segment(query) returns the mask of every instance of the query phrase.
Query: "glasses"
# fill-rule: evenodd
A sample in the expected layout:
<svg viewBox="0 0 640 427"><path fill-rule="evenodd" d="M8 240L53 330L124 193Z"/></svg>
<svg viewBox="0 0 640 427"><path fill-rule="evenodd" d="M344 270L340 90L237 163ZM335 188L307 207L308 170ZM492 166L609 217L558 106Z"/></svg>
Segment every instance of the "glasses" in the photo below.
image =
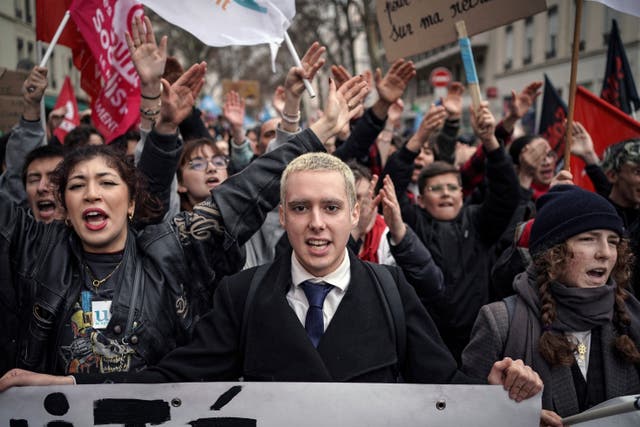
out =
<svg viewBox="0 0 640 427"><path fill-rule="evenodd" d="M190 169L198 171L205 171L209 163L212 165L215 170L227 169L229 161L227 157L221 156L215 156L209 159L199 158L191 160L188 164Z"/></svg>
<svg viewBox="0 0 640 427"><path fill-rule="evenodd" d="M426 188L427 191L439 194L443 194L445 189L446 188L448 192L452 193L460 190L461 186L457 184L453 184L449 183L450 184L440 184L428 186Z"/></svg>

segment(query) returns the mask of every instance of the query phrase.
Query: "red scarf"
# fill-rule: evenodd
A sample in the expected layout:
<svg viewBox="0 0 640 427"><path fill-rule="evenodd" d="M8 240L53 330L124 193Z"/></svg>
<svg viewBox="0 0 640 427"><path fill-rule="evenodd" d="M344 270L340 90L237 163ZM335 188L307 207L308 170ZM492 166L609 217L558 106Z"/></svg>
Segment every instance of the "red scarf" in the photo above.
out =
<svg viewBox="0 0 640 427"><path fill-rule="evenodd" d="M378 263L379 261L377 253L382 236L387 226L382 215L377 214L375 222L371 230L366 235L362 247L358 256L361 260Z"/></svg>

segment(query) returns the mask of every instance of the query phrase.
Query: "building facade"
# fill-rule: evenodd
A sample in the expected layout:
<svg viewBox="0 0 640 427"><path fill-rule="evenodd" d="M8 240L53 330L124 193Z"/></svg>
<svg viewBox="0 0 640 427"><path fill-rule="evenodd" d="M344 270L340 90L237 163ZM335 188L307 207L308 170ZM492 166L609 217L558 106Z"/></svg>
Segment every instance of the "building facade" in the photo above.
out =
<svg viewBox="0 0 640 427"><path fill-rule="evenodd" d="M39 44L36 40L35 29L36 14L35 5L35 0L0 0L0 38L2 45L0 57L0 67L12 70L22 69L29 71L34 65L38 64L48 45L44 43ZM66 76L70 75L77 97L82 101L85 93L79 89L80 75L73 65L71 49L59 45L54 48L53 53L47 64L49 84L46 94L45 104L49 109L53 106Z"/></svg>
<svg viewBox="0 0 640 427"><path fill-rule="evenodd" d="M510 100L512 90L519 91L532 81L543 81L546 72L564 100L568 102L575 9L574 0L547 0L547 10L538 14L472 37L472 46L483 97L489 100L492 109L498 118L502 116L506 102ZM640 84L640 18L618 12L596 2L584 1L581 25L580 52L576 83L599 95L602 87L607 55L608 39L612 18L617 20L633 76ZM414 57L417 68L417 75L409 96L415 110L425 111L437 96L429 81L430 72L437 67L446 67L451 71L454 80L465 81L464 72L457 42ZM469 132L469 121L466 113L463 127ZM527 130L537 130L537 124L530 123ZM471 104L468 95L464 101L466 106ZM540 96L537 105L538 111L542 100Z"/></svg>

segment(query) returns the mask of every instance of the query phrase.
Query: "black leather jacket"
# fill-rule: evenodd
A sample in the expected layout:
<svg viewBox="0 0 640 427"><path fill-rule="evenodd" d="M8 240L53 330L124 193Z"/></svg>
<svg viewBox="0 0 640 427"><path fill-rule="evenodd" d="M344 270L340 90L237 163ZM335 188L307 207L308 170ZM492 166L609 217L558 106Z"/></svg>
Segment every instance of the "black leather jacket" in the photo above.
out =
<svg viewBox="0 0 640 427"><path fill-rule="evenodd" d="M109 338L125 338L148 365L153 365L166 353L187 340L196 320L211 308L214 287L223 276L239 271L244 262L240 247L261 225L266 215L279 202L279 181L281 172L292 159L305 152L324 151L323 145L310 130L305 130L279 149L261 157L240 173L231 177L211 194L213 198L196 206L192 212L182 212L169 222L148 226L139 231L130 229L125 247L119 282L111 306L111 319L104 333ZM76 234L61 222L46 225L35 221L25 210L15 205L0 191L0 258L9 258L13 286L20 326L17 331L2 331L14 335L17 342L17 367L62 375L64 369L56 364L61 330L80 294L84 278L81 244Z"/></svg>

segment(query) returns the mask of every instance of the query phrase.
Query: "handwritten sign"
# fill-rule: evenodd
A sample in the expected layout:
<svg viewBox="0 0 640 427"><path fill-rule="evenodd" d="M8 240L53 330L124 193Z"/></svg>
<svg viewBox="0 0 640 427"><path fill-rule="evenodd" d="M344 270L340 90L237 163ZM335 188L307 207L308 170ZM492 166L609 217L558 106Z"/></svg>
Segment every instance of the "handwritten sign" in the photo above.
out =
<svg viewBox="0 0 640 427"><path fill-rule="evenodd" d="M545 0L514 1L510 0L385 0L378 1L376 7L379 26L388 61L392 61L398 58L417 54L456 41L457 37L455 22L465 21L467 32L471 36L534 14L547 9Z"/></svg>
<svg viewBox="0 0 640 427"><path fill-rule="evenodd" d="M457 426L537 426L541 407L540 395L519 403L509 399L506 392L499 386L336 383L178 383L174 384L111 384L68 386L24 387L14 388L0 394L0 426L71 425L75 426L104 425L223 426L245 427L296 426L314 427L329 426L371 427L420 425L434 427Z"/></svg>

